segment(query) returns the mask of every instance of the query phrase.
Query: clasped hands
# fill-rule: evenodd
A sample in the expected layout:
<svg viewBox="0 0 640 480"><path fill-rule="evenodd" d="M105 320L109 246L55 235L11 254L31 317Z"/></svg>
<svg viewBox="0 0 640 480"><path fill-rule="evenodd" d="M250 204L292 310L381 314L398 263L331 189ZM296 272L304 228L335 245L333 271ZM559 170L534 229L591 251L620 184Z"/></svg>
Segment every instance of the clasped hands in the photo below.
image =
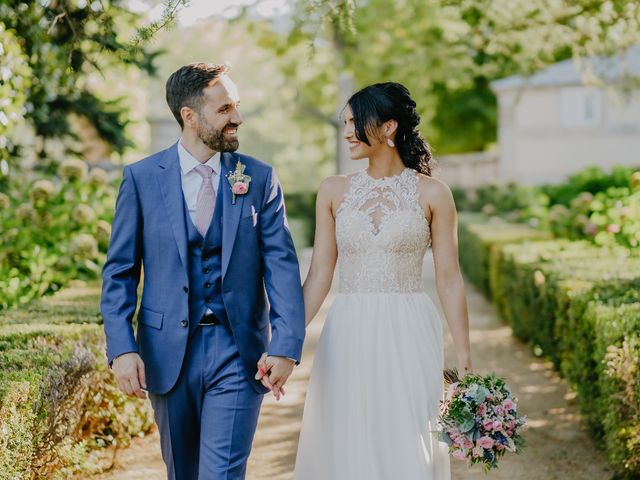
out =
<svg viewBox="0 0 640 480"><path fill-rule="evenodd" d="M260 380L263 385L271 391L278 401L285 394L284 386L294 368L295 362L289 358L277 356L270 356L265 352L257 363L258 371L255 377L256 380Z"/></svg>
<svg viewBox="0 0 640 480"><path fill-rule="evenodd" d="M112 366L116 379L116 381L121 390L128 395L137 397L142 399L146 398L146 381L145 377L144 364L138 353L130 352L117 357L113 362ZM255 378L271 391L278 401L285 393L284 386L294 368L295 362L289 358L276 356L269 356L264 352L258 363L258 371Z"/></svg>

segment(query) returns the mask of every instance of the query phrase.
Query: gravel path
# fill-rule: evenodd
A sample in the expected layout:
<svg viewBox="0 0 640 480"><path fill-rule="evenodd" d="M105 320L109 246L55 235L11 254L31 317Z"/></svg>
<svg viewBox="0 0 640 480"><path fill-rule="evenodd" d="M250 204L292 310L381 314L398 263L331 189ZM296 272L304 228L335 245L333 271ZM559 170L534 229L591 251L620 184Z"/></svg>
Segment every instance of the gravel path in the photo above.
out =
<svg viewBox="0 0 640 480"><path fill-rule="evenodd" d="M500 468L489 475L491 479L546 480L562 479L599 480L611 479L612 475L603 452L596 449L579 414L574 396L548 363L532 356L527 346L513 337L510 329L500 321L492 305L468 284L467 290L471 327L472 354L475 368L479 373L495 372L506 379L520 401L520 409L527 414L530 426L525 435L528 445L522 454L504 457ZM328 298L319 317L310 325L301 364L289 380L286 397L278 403L271 397L265 398L249 464L247 479L252 480L291 480L304 399L305 388L324 317L333 298ZM115 469L94 478L94 480L159 480L165 478L164 466L160 455L157 432L142 439L137 439L130 448L117 453ZM465 480L487 478L480 470L469 471L464 463L452 460L452 480ZM438 304L431 259L427 258L424 275L427 292ZM448 366L455 365L450 336L446 331L446 357ZM308 266L308 251L301 262Z"/></svg>

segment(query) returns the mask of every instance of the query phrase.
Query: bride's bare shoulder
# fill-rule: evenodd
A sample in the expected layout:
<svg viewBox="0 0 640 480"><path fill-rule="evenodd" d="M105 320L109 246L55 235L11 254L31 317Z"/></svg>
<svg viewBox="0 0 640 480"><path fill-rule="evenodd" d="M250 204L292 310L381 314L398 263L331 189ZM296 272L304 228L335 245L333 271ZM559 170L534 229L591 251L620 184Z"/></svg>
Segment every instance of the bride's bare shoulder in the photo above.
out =
<svg viewBox="0 0 640 480"><path fill-rule="evenodd" d="M431 203L435 203L439 200L446 199L451 196L451 191L448 185L443 181L433 177L425 175L421 173L417 173L418 179L418 189L421 196Z"/></svg>
<svg viewBox="0 0 640 480"><path fill-rule="evenodd" d="M318 192L318 196L332 200L336 200L342 197L348 188L350 175L334 175L324 179L320 185Z"/></svg>

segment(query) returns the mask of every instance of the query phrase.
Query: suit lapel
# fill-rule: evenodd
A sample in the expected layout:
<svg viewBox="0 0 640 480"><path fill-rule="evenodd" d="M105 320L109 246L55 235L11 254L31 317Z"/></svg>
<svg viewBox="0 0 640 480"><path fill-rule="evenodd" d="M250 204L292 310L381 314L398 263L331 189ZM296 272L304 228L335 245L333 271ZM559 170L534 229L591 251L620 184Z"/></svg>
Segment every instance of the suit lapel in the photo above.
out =
<svg viewBox="0 0 640 480"><path fill-rule="evenodd" d="M242 207L244 200L244 195L237 196L235 204L232 204L232 196L231 187L227 179L227 174L235 169L236 156L227 152L222 152L221 157L221 175L219 187L223 189L222 205L223 221L222 248L222 277L224 278L228 267L233 249L241 215Z"/></svg>
<svg viewBox="0 0 640 480"><path fill-rule="evenodd" d="M178 156L177 143L165 151L158 164L158 170L157 177L164 203L177 246L180 258L186 272L188 263L187 254L187 241L183 194L182 190L180 166Z"/></svg>

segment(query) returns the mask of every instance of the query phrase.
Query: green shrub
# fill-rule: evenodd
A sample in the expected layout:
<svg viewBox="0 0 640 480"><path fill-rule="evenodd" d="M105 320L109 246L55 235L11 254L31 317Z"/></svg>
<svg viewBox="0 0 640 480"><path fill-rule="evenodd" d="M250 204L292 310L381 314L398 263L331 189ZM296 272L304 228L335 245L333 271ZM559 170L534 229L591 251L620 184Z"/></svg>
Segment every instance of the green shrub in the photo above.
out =
<svg viewBox="0 0 640 480"><path fill-rule="evenodd" d="M49 178L31 178L26 172L22 178L12 178L8 194L0 193L0 242L2 246L0 253L0 309L25 303L58 290L72 279L85 279L98 277L104 259L109 240L115 200L115 188L106 172L97 168L90 171L85 163L79 160L67 160L60 165L58 177Z"/></svg>
<svg viewBox="0 0 640 480"><path fill-rule="evenodd" d="M4 310L0 316L0 429L0 478L70 478L78 473L88 474L104 468L105 447L126 445L131 437L148 431L153 423L149 403L126 398L115 386L111 372L107 370L104 352L104 335L96 314L95 291L98 285L92 284L86 290L79 287L31 304L27 313L17 310ZM31 323L16 323L24 319Z"/></svg>
<svg viewBox="0 0 640 480"><path fill-rule="evenodd" d="M556 238L585 239L600 246L612 246L619 245L629 248L640 247L640 170L626 167L615 167L609 174L594 166L579 172L560 184L536 187L513 184L483 186L473 189L454 188L453 193L459 210L499 216L510 222L521 222L533 227L552 232Z"/></svg>
<svg viewBox="0 0 640 480"><path fill-rule="evenodd" d="M460 256L471 256L461 264L464 271L469 267L479 284L495 303L500 314L513 328L514 334L531 343L536 354L546 354L574 387L578 395L580 406L594 436L603 441L611 461L622 473L623 478L637 478L640 473L640 421L638 403L638 360L640 353L640 258L638 251L619 247L599 247L587 241L551 240L525 241L518 235L513 234L514 242L504 242L509 225L498 222L483 221L482 217L461 215ZM523 227L514 225L515 233Z"/></svg>
<svg viewBox="0 0 640 480"><path fill-rule="evenodd" d="M548 185L541 187L542 192L548 195L551 204L561 204L566 206L570 206L571 202L583 192L588 192L594 195L599 192L603 192L612 187L632 187L632 175L637 168L624 167L620 166L612 168L611 172L607 173L601 167L593 166L584 169L568 177L566 181L553 185Z"/></svg>
<svg viewBox="0 0 640 480"><path fill-rule="evenodd" d="M620 466L629 478L637 478L640 473L640 302L616 306L593 303L584 316L596 326L595 344L593 358L598 370L598 378L599 396L585 399L597 405L592 407L594 417L602 422L605 442L611 463Z"/></svg>
<svg viewBox="0 0 640 480"><path fill-rule="evenodd" d="M488 299L492 297L491 291L489 267L492 250L502 244L538 239L550 238L550 234L532 229L523 225L516 225L508 223L496 217L488 217L476 214L460 213L459 218L459 227L458 232L460 249L459 250L460 264L466 276Z"/></svg>
<svg viewBox="0 0 640 480"><path fill-rule="evenodd" d="M500 313L512 327L516 335L531 342L552 358L559 368L561 361L561 352L568 349L571 345L561 345L563 341L570 341L575 327L575 318L580 318L587 303L604 289L614 288L619 285L623 288L640 276L640 259L629 255L628 250L598 248L587 242L573 242L565 240L554 240L517 245L509 244L497 249L491 263L491 273L493 298Z"/></svg>

